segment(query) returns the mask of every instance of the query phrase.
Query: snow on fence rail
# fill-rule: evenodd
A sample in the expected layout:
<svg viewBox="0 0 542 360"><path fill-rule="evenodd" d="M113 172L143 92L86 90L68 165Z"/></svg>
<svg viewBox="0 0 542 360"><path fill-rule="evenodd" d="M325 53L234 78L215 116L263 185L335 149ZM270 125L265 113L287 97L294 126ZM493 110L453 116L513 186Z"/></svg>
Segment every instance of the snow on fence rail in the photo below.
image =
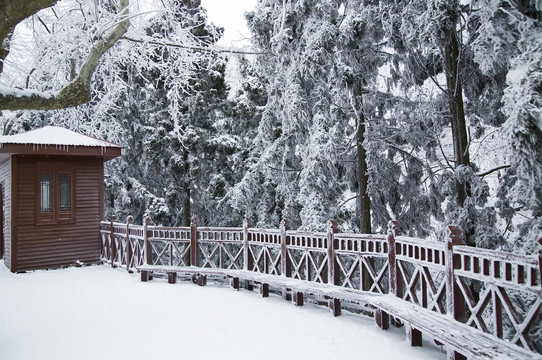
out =
<svg viewBox="0 0 542 360"><path fill-rule="evenodd" d="M336 222L331 221L326 233L308 232L291 230L287 219L283 220L279 229L255 229L248 218L242 228L226 228L198 227L197 220L193 219L190 227L169 228L150 225L148 218L143 225L133 225L133 217L128 217L126 223L118 223L113 216L111 222L101 222L102 259L116 266L126 267L130 271L144 265L178 267L193 266L208 269L242 270L337 286L358 291L382 294L392 294L405 301L441 314L446 314L457 321L530 350L542 353L542 285L541 281L542 263L542 249L538 256L528 256L463 246L460 228L450 226L450 238L444 243L400 236L398 222L390 221L388 235L348 234L338 233Z"/></svg>

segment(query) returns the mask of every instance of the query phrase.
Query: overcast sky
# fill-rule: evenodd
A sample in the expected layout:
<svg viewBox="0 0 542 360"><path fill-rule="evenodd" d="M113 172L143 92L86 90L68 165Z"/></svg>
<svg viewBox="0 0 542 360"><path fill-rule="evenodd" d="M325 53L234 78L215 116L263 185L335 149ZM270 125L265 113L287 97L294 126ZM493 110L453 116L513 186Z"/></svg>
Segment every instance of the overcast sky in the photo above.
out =
<svg viewBox="0 0 542 360"><path fill-rule="evenodd" d="M250 32L246 26L246 22L244 18L245 12L252 10L255 6L258 0L202 0L202 5L207 11L210 20L217 25L225 28L225 34L219 43L221 46L230 46L237 48L246 45L242 40L250 37Z"/></svg>

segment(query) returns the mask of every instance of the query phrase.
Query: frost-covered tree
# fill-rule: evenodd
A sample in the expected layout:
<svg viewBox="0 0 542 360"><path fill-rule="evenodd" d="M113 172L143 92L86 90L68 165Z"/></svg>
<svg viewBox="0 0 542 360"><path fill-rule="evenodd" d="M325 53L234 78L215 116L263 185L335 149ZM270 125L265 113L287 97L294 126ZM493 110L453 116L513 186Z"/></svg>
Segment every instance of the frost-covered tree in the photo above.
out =
<svg viewBox="0 0 542 360"><path fill-rule="evenodd" d="M405 231L424 235L428 227L430 206L418 206L429 202L423 192L424 164L411 154L411 145L404 146L406 136L398 137L401 122L389 123L395 118L390 109L394 106L399 107L399 102L407 103L383 85L379 73L381 67L391 59L387 51L380 4L360 1L335 1L297 2L263 1L249 19L258 48L276 56L259 58L260 67L269 81L269 98L255 143L256 162L236 189L236 207L258 220L261 225L274 225L283 217L289 217L296 226L321 229L328 218L338 219L342 228L364 232L381 231L392 217L401 220L406 224ZM356 207L348 206L357 198ZM420 139L426 134L416 134ZM393 134L388 130L394 126Z"/></svg>
<svg viewBox="0 0 542 360"><path fill-rule="evenodd" d="M485 74L506 73L506 85L503 98L503 112L505 116L502 137L507 144L507 156L510 168L505 171L500 183L497 206L501 216L506 219L507 226L506 231L511 230L508 246L518 251L536 253L536 244L542 233L542 70L542 8L540 2L525 1L502 2L487 0L473 1L479 23L474 44L475 53L474 58Z"/></svg>
<svg viewBox="0 0 542 360"><path fill-rule="evenodd" d="M340 20L339 1L261 1L248 20L258 48L277 56L259 58L260 65L268 85L268 100L260 123L253 154L255 161L243 179L232 192L233 203L238 210L244 212L262 226L277 225L283 217L289 218L293 225L309 229L320 228L329 219L336 216L338 200L347 185L341 177L342 165L339 160L336 145L345 139L344 127L345 118L334 103L333 94L337 71L333 60L338 24Z"/></svg>
<svg viewBox="0 0 542 360"><path fill-rule="evenodd" d="M226 58L217 54L192 58L190 76L181 77L171 70L178 61L179 51L166 47L154 54L156 64L145 68L138 68L137 61L127 70L142 95L130 102L134 114L123 114L121 109L122 124L130 125L124 129L131 158L116 178L116 186L111 188L111 198L116 199L115 206L117 211L131 211L139 220L146 214L155 222L174 226L189 225L192 217L198 217L201 224L224 225L239 225L243 220L222 200L232 183L236 182L241 173L246 149L245 137L254 127L251 122L258 115L249 109L250 104L243 104L243 95L233 99L228 99L229 89L225 81ZM175 20L184 28L189 27L199 42L199 47L209 47L218 40L221 31L206 23L206 15L197 0L179 2ZM173 31L170 21L163 17L158 17L147 30L149 36L157 37ZM135 96L131 91L127 96Z"/></svg>
<svg viewBox="0 0 542 360"><path fill-rule="evenodd" d="M443 222L458 224L463 228L468 244L492 248L502 243L502 238L496 229L496 214L493 208L487 205L489 197L489 187L485 179L477 174L479 159L471 160L472 142L482 137L488 126L499 126L503 119L499 104L503 91L502 71L491 75L483 74L474 59L473 44L478 24L472 7L456 1L415 1L407 3L387 2L385 23L391 46L400 58L395 61L392 70L392 78L410 96L417 96L411 105L404 108L416 109L414 121L422 126L426 135L432 135L432 141L426 141L422 151L429 161L426 166L427 176L433 180L427 190L429 196L427 204L431 205L433 217ZM452 151L445 149L449 143Z"/></svg>

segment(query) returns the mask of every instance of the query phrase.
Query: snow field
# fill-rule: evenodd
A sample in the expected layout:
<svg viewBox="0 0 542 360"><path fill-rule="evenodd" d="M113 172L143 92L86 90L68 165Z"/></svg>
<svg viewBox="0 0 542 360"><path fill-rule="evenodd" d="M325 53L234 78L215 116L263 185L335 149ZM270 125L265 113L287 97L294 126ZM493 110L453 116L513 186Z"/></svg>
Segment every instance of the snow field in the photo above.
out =
<svg viewBox="0 0 542 360"><path fill-rule="evenodd" d="M403 329L380 330L371 319L344 311L342 316L335 318L330 315L326 308L308 304L299 309L276 295L263 300L257 292L235 291L228 287L211 285L200 287L188 282L169 285L165 279L159 279L146 283L140 282L138 274L128 275L125 270L99 266L11 274L0 261L0 360L65 359L248 359L252 360L267 359L445 359L447 355L427 342L423 348L412 348L407 343Z"/></svg>

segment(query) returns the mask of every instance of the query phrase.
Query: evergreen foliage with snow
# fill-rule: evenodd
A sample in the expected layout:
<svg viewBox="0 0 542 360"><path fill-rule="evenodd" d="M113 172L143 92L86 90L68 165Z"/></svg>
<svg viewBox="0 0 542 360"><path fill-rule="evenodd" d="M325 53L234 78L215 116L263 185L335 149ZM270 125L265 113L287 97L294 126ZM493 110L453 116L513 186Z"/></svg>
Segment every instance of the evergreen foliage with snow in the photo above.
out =
<svg viewBox="0 0 542 360"><path fill-rule="evenodd" d="M0 117L4 134L12 134L47 124L56 124L125 145L124 156L106 165L107 214L133 215L139 223L144 215L163 225L188 225L190 217L198 217L203 225L240 225L246 215L259 226L276 226L282 218L289 218L294 228L321 230L329 219L337 219L342 231L383 232L390 218L399 220L404 234L423 237L440 235L449 223L461 225L470 245L534 253L542 231L542 31L542 10L538 1L426 1L260 0L255 10L247 15L255 49L262 53L251 59L227 57L214 48L223 30L210 24L198 0L170 0L152 3L132 1L130 5L131 24L125 36L103 55L92 79L92 100L87 104L63 110L3 112ZM65 0L22 21L8 45L10 52L2 67L0 92L26 91L55 92L67 85L78 72L95 42L114 25L119 11L117 1L80 2ZM237 85L230 88L226 74L234 67Z"/></svg>

